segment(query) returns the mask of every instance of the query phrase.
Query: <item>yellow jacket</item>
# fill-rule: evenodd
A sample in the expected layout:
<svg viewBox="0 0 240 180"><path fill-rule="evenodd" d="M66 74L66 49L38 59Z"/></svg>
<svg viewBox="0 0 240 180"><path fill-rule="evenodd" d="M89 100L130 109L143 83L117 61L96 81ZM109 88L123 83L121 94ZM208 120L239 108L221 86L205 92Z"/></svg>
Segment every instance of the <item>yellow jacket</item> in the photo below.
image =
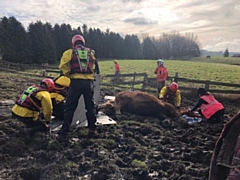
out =
<svg viewBox="0 0 240 180"><path fill-rule="evenodd" d="M53 106L52 108L52 103L50 93L47 91L41 91L37 93L36 96L37 99L40 100L42 106L42 110L44 117L47 122L50 122L51 120L52 112ZM23 117L29 117L36 121L38 118L40 113L36 111L33 111L27 108L20 106L16 104L15 104L13 108L12 107L12 112L17 115Z"/></svg>
<svg viewBox="0 0 240 180"><path fill-rule="evenodd" d="M64 87L67 88L70 86L70 80L71 82L70 78L69 78L65 76L61 76L57 78L55 82L55 84L57 84L63 86L64 89ZM57 104L65 100L65 97L63 95L56 92L52 92L50 93L51 97L51 98L55 98ZM57 88L56 90L58 90Z"/></svg>
<svg viewBox="0 0 240 180"><path fill-rule="evenodd" d="M71 49L69 49L65 51L62 56L60 62L59 68L63 73L66 76L73 79L89 79L94 80L94 74L71 74L70 76L70 72L71 70L69 62L70 62L72 58L73 50ZM94 55L93 54L92 52L91 54L92 58L95 59Z"/></svg>
<svg viewBox="0 0 240 180"><path fill-rule="evenodd" d="M177 107L180 107L181 103L181 95L180 90L177 90L174 98L175 104ZM159 98L161 99L165 99L168 97L166 97L169 92L168 93L168 89L167 86L164 86L161 90L159 94Z"/></svg>

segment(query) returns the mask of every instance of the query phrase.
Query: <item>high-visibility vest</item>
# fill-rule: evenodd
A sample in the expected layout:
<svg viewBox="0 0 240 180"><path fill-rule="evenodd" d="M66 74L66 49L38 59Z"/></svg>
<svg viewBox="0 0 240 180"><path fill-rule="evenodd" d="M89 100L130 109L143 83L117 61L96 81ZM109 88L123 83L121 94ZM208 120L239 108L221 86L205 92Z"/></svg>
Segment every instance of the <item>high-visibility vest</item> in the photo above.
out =
<svg viewBox="0 0 240 180"><path fill-rule="evenodd" d="M70 62L70 66L71 70L70 74L92 74L94 73L93 68L94 64L94 60L91 55L91 50L92 49L81 46L83 47L78 48L74 48L73 50L73 54L72 59Z"/></svg>
<svg viewBox="0 0 240 180"><path fill-rule="evenodd" d="M155 70L157 81L165 81L166 80L168 75L168 71L166 67L162 66L161 66L155 69L157 70Z"/></svg>
<svg viewBox="0 0 240 180"><path fill-rule="evenodd" d="M16 102L17 105L30 109L30 110L40 112L41 107L42 108L40 100L39 101L36 97L36 94L41 91L46 91L46 89L44 89L38 86L30 86L29 88L24 91L23 92L17 99Z"/></svg>
<svg viewBox="0 0 240 180"><path fill-rule="evenodd" d="M208 103L206 104L202 104L200 108L202 113L206 119L210 119L216 112L224 108L224 106L213 97L215 96L209 95L204 95L200 97L202 99Z"/></svg>

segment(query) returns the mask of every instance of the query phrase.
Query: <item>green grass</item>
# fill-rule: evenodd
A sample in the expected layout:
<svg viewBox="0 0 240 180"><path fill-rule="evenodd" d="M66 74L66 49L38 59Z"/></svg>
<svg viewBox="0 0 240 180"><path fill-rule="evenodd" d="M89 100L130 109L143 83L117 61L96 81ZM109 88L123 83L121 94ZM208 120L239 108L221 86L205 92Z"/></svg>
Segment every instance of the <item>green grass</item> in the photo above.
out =
<svg viewBox="0 0 240 180"><path fill-rule="evenodd" d="M164 65L168 68L169 76L174 76L177 72L179 77L197 80L208 80L212 81L232 83L237 84L240 82L240 78L239 74L240 70L240 58L236 58L230 57L227 58L223 57L216 57L209 59L202 57L193 58L189 60L164 60ZM156 67L156 60L118 60L120 64L121 68L121 73L124 74L137 72L135 73L147 73L149 78L155 78L154 71ZM103 77L102 80L102 84L113 84L110 82L111 78L104 78L104 75L109 74L114 74L115 70L113 60L99 60L99 64L101 73ZM28 70L28 72L37 74L41 74L41 70ZM121 79L124 81L132 81L134 77L126 77ZM55 77L59 74L52 73L48 73L48 76ZM136 77L135 81L142 81L144 77ZM135 88L141 89L142 85L136 83ZM219 89L229 89L229 87L220 86ZM198 84L192 84L190 86L194 87ZM180 82L180 86L185 85ZM126 86L130 87L132 84Z"/></svg>
<svg viewBox="0 0 240 180"><path fill-rule="evenodd" d="M240 82L240 78L239 74L240 70L240 58L234 58L212 57L210 60L202 57L198 57L200 58L196 58L189 60L165 60L164 63L167 68L169 72L169 76L174 76L177 71L180 78L181 77L191 79L216 81L221 82L238 83ZM131 73L142 73L144 72L148 74L148 77L155 77L154 71L156 67L156 60L119 60L120 65L122 74ZM114 74L114 65L113 61L99 61L99 65L103 76L107 74Z"/></svg>
<svg viewBox="0 0 240 180"><path fill-rule="evenodd" d="M131 164L139 168L146 168L147 167L146 163L137 159L134 159Z"/></svg>

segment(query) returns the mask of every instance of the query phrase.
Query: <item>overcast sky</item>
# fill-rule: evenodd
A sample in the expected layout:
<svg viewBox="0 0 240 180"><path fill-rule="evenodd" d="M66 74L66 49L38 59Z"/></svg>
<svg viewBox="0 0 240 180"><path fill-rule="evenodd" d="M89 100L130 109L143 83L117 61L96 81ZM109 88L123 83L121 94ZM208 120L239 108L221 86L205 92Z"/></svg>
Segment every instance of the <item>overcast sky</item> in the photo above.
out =
<svg viewBox="0 0 240 180"><path fill-rule="evenodd" d="M135 34L140 38L146 35L157 38L163 33L169 33L172 31L177 31L183 34L190 32L198 36L198 39L201 44L201 49L216 51L224 51L227 47L230 52L240 52L240 0L85 0L13 0L0 0L0 17L6 16L7 17L13 16L27 28L30 23L40 20L44 23L49 21L52 25L65 23L69 24L74 28L85 24L89 27L98 28L102 31L109 29L113 32L123 35L130 34Z"/></svg>

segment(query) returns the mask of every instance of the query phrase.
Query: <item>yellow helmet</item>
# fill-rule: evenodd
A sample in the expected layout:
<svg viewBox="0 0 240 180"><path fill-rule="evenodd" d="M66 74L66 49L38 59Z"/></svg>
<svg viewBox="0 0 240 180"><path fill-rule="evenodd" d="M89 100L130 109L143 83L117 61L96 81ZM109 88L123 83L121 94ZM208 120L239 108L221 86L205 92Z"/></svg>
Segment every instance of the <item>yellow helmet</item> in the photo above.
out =
<svg viewBox="0 0 240 180"><path fill-rule="evenodd" d="M114 59L114 63L117 63L118 62L117 59Z"/></svg>

